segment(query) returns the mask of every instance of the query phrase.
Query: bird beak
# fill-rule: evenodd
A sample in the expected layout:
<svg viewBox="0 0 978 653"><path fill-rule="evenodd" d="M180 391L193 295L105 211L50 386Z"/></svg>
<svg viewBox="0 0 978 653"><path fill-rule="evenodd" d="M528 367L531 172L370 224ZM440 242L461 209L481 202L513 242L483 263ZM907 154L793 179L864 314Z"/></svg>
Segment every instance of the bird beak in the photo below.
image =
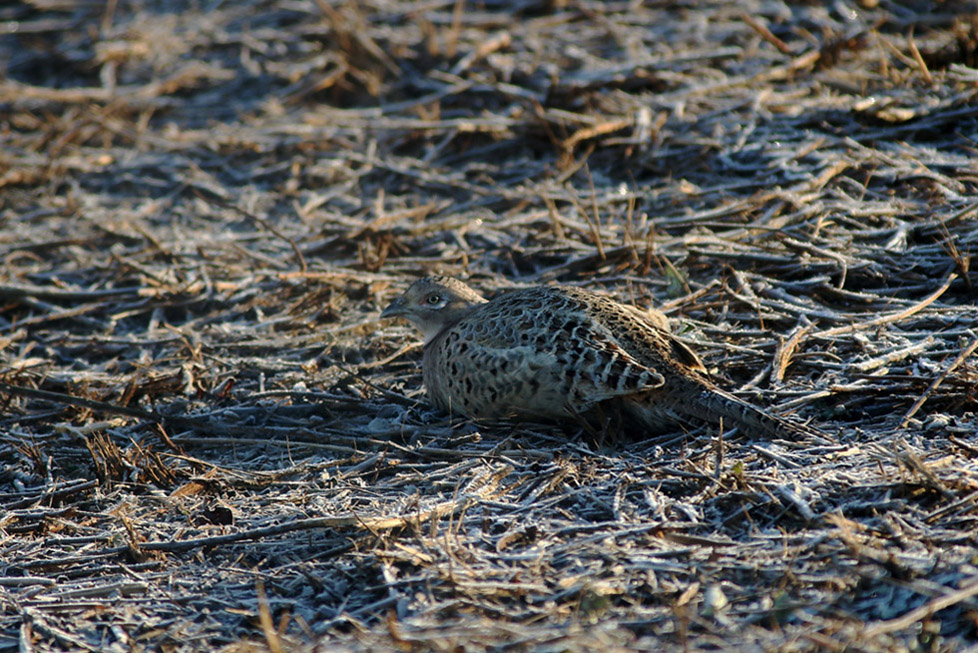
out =
<svg viewBox="0 0 978 653"><path fill-rule="evenodd" d="M405 314L404 301L403 297L399 297L392 301L382 312L380 316L382 319L402 316Z"/></svg>

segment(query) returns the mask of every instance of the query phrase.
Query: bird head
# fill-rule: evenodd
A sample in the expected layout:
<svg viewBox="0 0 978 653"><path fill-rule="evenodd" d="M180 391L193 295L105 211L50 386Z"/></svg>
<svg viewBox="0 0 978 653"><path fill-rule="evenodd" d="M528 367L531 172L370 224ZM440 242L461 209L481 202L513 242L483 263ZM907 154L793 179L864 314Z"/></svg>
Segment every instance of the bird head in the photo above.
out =
<svg viewBox="0 0 978 653"><path fill-rule="evenodd" d="M417 280L400 296L391 302L381 313L381 318L403 317L413 323L422 333L426 343L436 336L442 329L462 318L474 308L488 301L462 282L448 277L432 276Z"/></svg>

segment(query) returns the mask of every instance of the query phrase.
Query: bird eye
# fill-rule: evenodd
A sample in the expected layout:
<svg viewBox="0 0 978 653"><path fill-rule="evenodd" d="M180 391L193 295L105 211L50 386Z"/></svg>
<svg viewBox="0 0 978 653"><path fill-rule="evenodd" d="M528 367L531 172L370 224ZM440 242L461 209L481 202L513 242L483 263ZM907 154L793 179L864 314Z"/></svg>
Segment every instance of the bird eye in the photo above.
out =
<svg viewBox="0 0 978 653"><path fill-rule="evenodd" d="M437 294L431 294L426 297L424 301L425 305L434 306L442 302L442 298Z"/></svg>

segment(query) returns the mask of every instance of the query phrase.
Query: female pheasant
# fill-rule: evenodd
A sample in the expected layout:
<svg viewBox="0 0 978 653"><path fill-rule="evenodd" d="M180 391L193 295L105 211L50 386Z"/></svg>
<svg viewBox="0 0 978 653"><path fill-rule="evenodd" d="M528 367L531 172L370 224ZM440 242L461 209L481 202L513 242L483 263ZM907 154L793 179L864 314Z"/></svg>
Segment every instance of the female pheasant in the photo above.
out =
<svg viewBox="0 0 978 653"><path fill-rule="evenodd" d="M691 418L711 422L720 421L752 434L778 438L828 438L817 430L761 409L717 387L707 376L697 355L670 333L666 317L658 311L644 311L582 288L540 286L503 293L489 301L457 279L436 276L419 279L382 311L381 318L403 317L415 324L424 335L423 378L430 399L437 408L475 418L526 417L589 419L613 409L643 429L654 430Z"/></svg>

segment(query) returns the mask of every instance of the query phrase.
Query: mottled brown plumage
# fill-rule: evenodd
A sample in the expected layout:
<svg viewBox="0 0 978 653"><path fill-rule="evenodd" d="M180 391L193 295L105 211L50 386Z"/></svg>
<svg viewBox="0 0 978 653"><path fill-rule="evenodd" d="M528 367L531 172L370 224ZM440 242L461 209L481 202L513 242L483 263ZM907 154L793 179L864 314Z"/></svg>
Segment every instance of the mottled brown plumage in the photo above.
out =
<svg viewBox="0 0 978 653"><path fill-rule="evenodd" d="M572 287L534 287L505 293L488 301L460 281L445 277L426 277L415 282L383 311L382 317L404 317L419 327L425 338L423 374L428 394L435 407L476 418L512 417L585 418L618 410L646 430L658 430L668 424L691 418L736 426L749 433L773 437L792 438L821 436L820 432L760 409L717 387L708 377L697 355L670 333L666 317L658 311L643 311L590 291Z"/></svg>

